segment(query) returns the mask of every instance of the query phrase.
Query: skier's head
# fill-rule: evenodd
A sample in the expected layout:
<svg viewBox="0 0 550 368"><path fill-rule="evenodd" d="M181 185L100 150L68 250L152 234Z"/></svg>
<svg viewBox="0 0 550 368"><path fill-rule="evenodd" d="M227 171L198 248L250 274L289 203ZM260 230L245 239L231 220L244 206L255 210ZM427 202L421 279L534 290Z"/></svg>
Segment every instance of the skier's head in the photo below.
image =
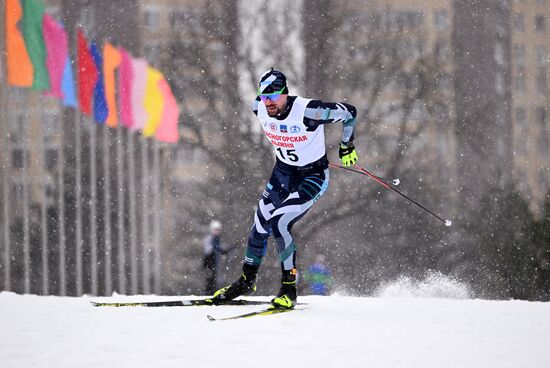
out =
<svg viewBox="0 0 550 368"><path fill-rule="evenodd" d="M283 112L287 102L288 89L285 74L272 68L263 74L260 79L257 93L261 100L265 105L268 115L273 117Z"/></svg>
<svg viewBox="0 0 550 368"><path fill-rule="evenodd" d="M220 233L222 229L222 223L216 220L212 220L209 226L211 232L215 234L219 234Z"/></svg>

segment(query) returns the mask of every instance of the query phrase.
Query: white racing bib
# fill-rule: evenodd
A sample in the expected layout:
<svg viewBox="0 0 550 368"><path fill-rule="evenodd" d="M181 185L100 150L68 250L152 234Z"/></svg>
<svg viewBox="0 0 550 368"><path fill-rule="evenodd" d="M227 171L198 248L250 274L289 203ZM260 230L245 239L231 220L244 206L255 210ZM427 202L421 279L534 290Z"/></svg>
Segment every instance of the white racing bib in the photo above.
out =
<svg viewBox="0 0 550 368"><path fill-rule="evenodd" d="M319 159L325 155L324 125L319 125L315 131L311 132L306 131L307 127L303 124L305 109L310 100L298 96L295 100L291 110L286 119L280 120L269 116L263 102L258 103L258 111L257 115L261 123L266 136L274 147L276 156L285 163L294 166L304 166Z"/></svg>

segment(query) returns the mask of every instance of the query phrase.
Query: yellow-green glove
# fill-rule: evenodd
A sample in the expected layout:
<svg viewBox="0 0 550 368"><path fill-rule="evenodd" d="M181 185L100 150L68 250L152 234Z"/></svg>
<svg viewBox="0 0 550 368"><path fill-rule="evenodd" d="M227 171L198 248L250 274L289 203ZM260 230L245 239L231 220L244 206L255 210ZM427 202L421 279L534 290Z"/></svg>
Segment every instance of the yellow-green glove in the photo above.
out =
<svg viewBox="0 0 550 368"><path fill-rule="evenodd" d="M352 141L351 143L351 141L347 143L341 143L340 145L339 152L339 156L341 160L343 166L350 166L356 163L358 159L356 151Z"/></svg>

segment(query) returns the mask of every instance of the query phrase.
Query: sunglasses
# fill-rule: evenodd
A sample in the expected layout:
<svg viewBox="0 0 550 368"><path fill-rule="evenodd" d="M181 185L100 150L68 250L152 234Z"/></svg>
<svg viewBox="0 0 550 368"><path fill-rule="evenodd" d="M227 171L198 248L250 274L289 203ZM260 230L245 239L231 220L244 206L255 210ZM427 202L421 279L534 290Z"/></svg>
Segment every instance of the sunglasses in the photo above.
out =
<svg viewBox="0 0 550 368"><path fill-rule="evenodd" d="M285 87L284 87L280 90L272 93L266 94L260 94L260 92L258 89L258 94L261 100L265 103L267 99L268 99L274 102L278 100L281 96L283 91L284 91Z"/></svg>
<svg viewBox="0 0 550 368"><path fill-rule="evenodd" d="M273 93L271 94L260 95L260 97L261 101L265 103L267 100L268 99L274 102L275 102L283 95L279 93Z"/></svg>

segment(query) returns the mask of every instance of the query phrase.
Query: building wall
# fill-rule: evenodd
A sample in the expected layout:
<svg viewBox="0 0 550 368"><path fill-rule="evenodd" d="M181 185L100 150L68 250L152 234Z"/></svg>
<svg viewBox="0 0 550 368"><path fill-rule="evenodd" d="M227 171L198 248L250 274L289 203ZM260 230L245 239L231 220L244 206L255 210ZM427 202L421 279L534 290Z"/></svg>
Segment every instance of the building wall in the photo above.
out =
<svg viewBox="0 0 550 368"><path fill-rule="evenodd" d="M512 156L511 151L511 98L510 85L511 73L510 52L511 32L507 21L510 17L507 1L455 1L453 48L456 68L455 77L455 106L457 118L455 131L457 139L458 171L459 185L463 202L467 208L477 208L482 195L495 186L504 187L511 183Z"/></svg>
<svg viewBox="0 0 550 368"><path fill-rule="evenodd" d="M550 57L550 2L546 0L514 0L513 4L510 24L512 29L512 56L513 74L512 81L513 103L513 122L514 176L518 183L521 191L531 202L531 207L536 213L540 212L543 201L550 188L548 184L550 163L550 138L549 133L550 83L549 79Z"/></svg>

